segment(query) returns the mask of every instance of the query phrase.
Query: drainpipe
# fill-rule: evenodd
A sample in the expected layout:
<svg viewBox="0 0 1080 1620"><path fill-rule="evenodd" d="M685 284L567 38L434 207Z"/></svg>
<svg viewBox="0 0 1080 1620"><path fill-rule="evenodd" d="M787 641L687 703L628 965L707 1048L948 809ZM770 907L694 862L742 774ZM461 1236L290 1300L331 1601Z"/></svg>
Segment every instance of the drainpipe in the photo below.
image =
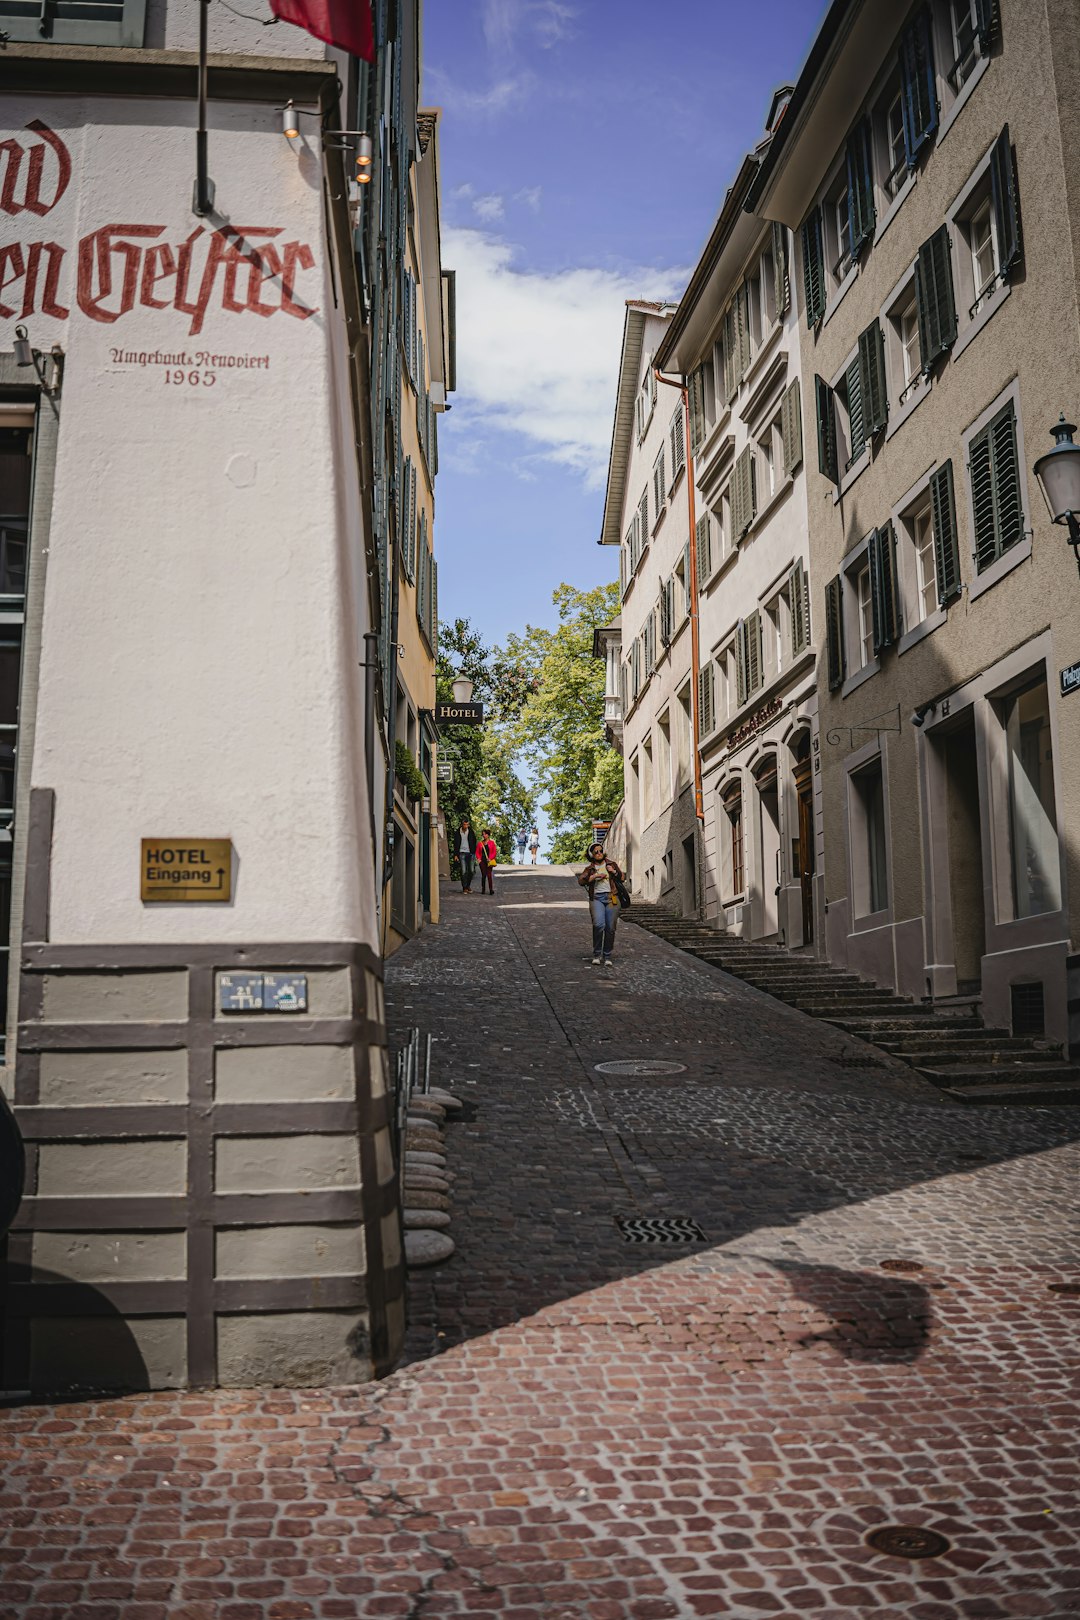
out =
<svg viewBox="0 0 1080 1620"><path fill-rule="evenodd" d="M387 705L387 726L388 752L385 801L387 852L391 858L384 860L380 892L384 900L382 922L382 953L385 957L386 926L389 908L385 903L385 893L392 876L393 860L397 855L394 828L394 791L396 736L396 703L399 615L399 579L396 550L387 537L387 566L392 569L391 611Z"/></svg>
<svg viewBox="0 0 1080 1620"><path fill-rule="evenodd" d="M654 371L657 381L680 390L684 415L689 533L689 573L688 590L690 610L693 676L691 684L691 704L695 809L698 822L704 825L703 795L700 756L700 722L698 684L699 658L699 602L697 576L696 515L694 484L694 465L691 442L688 388L684 379L666 377L658 370Z"/></svg>

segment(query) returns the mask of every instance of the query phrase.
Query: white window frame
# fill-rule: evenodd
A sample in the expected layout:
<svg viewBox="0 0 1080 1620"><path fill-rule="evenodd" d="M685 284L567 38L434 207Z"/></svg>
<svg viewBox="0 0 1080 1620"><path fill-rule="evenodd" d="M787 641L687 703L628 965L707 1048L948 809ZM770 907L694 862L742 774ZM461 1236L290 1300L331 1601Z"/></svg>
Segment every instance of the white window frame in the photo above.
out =
<svg viewBox="0 0 1080 1620"><path fill-rule="evenodd" d="M869 659L855 666L855 656L863 657L864 627L858 583L861 573L869 571L869 549L871 537L869 532L845 558L841 571L844 644L847 652L848 669L840 694L846 696L879 671L880 659L871 651ZM868 627L872 637L872 621Z"/></svg>

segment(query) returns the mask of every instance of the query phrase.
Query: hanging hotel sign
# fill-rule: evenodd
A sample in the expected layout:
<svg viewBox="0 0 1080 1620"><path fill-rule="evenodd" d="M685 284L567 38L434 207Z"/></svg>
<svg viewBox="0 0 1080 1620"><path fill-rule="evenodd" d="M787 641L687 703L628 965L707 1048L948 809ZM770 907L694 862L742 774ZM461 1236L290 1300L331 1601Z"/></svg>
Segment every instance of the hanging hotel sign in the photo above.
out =
<svg viewBox="0 0 1080 1620"><path fill-rule="evenodd" d="M1060 671L1061 694L1066 695L1080 688L1080 663L1076 663Z"/></svg>
<svg viewBox="0 0 1080 1620"><path fill-rule="evenodd" d="M479 702L449 703L436 703L434 713L435 722L440 725L482 725L484 717L483 704Z"/></svg>
<svg viewBox="0 0 1080 1620"><path fill-rule="evenodd" d="M142 838L141 845L140 895L142 902L228 902L231 898L232 848L230 839L175 839Z"/></svg>

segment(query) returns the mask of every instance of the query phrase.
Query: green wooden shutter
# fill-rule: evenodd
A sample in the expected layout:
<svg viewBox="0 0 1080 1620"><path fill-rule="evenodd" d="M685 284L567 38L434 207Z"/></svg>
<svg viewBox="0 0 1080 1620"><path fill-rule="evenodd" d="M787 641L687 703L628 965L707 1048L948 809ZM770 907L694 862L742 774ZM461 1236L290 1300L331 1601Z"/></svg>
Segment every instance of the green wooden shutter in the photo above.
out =
<svg viewBox="0 0 1080 1620"><path fill-rule="evenodd" d="M436 559L431 554L430 569L429 619L429 643L433 651L437 649L438 629L438 613L437 580L438 567Z"/></svg>
<svg viewBox="0 0 1080 1620"><path fill-rule="evenodd" d="M772 252L774 283L774 301L778 321L786 313L790 306L790 280L788 260L788 236L786 227L777 221L772 221Z"/></svg>
<svg viewBox="0 0 1080 1620"><path fill-rule="evenodd" d="M713 679L712 663L698 671L698 706L699 732L702 737L709 735L714 728Z"/></svg>
<svg viewBox="0 0 1080 1620"><path fill-rule="evenodd" d="M811 329L816 326L824 314L826 305L826 290L822 218L820 208L815 208L803 223L801 234L805 307L807 326Z"/></svg>
<svg viewBox="0 0 1080 1620"><path fill-rule="evenodd" d="M411 457L405 456L400 484L399 509L400 531L400 551L403 569L408 578L410 562L408 541L411 479Z"/></svg>
<svg viewBox="0 0 1080 1620"><path fill-rule="evenodd" d="M424 528L423 519L425 514L421 512L421 518L419 539L420 544L417 562L416 616L422 626L425 622L427 577L427 570L426 561L427 555L424 543Z"/></svg>
<svg viewBox="0 0 1080 1620"><path fill-rule="evenodd" d="M876 222L872 155L873 145L871 122L868 117L861 120L848 137L846 157L850 219L851 256L853 260L873 233Z"/></svg>
<svg viewBox="0 0 1080 1620"><path fill-rule="evenodd" d="M928 6L918 14L901 39L900 58L905 145L909 168L913 165L921 149L933 136L938 126L938 112L930 14Z"/></svg>
<svg viewBox="0 0 1080 1620"><path fill-rule="evenodd" d="M736 461L731 482L733 538L737 543L749 529L756 514L756 485L753 447L748 444Z"/></svg>
<svg viewBox="0 0 1080 1620"><path fill-rule="evenodd" d="M662 582L657 605L659 614L659 634L661 645L665 647L669 645L671 638L671 627L669 615L669 603L667 582Z"/></svg>
<svg viewBox="0 0 1080 1620"><path fill-rule="evenodd" d="M672 485L685 465L686 457L684 413L681 402L670 423L669 436L671 451L671 463L670 481Z"/></svg>
<svg viewBox="0 0 1080 1620"><path fill-rule="evenodd" d="M653 492L655 513L658 518L665 503L666 496L665 475L665 454L663 444L654 463L653 474Z"/></svg>
<svg viewBox="0 0 1080 1620"><path fill-rule="evenodd" d="M755 610L744 623L744 635L746 650L746 687L748 696L757 690L763 683L761 622L759 610Z"/></svg>
<svg viewBox="0 0 1080 1620"><path fill-rule="evenodd" d="M791 616L791 643L793 656L797 656L810 645L809 618L808 579L804 563L800 558L795 564L790 578L789 593Z"/></svg>
<svg viewBox="0 0 1080 1620"><path fill-rule="evenodd" d="M648 521L649 501L649 493L647 485L641 496L638 508L638 523L639 527L638 544L638 552L639 556L647 542L649 531Z"/></svg>
<svg viewBox="0 0 1080 1620"><path fill-rule="evenodd" d="M939 605L943 606L960 592L961 586L959 553L952 464L950 459L933 473L930 482L934 542Z"/></svg>
<svg viewBox="0 0 1080 1620"><path fill-rule="evenodd" d="M747 642L745 621L740 620L736 628L736 640L735 645L737 682L737 705L741 708L748 699L747 672Z"/></svg>
<svg viewBox="0 0 1080 1620"><path fill-rule="evenodd" d="M690 613L692 585L690 554L691 549L689 540L684 547L683 556L683 617Z"/></svg>
<svg viewBox="0 0 1080 1620"><path fill-rule="evenodd" d="M989 54L995 41L1000 22L999 11L999 0L976 0L976 23L980 47L983 54Z"/></svg>
<svg viewBox="0 0 1080 1620"><path fill-rule="evenodd" d="M838 464L834 399L832 390L819 375L815 375L815 392L819 469L822 475L834 482L838 482Z"/></svg>
<svg viewBox="0 0 1080 1620"><path fill-rule="evenodd" d="M842 582L839 574L827 583L825 591L828 684L831 691L842 686L846 668L842 612Z"/></svg>
<svg viewBox="0 0 1080 1620"><path fill-rule="evenodd" d="M862 453L867 439L865 408L862 389L862 374L859 356L857 355L848 367L845 376L849 423L849 438L850 452L848 466L852 465Z"/></svg>
<svg viewBox="0 0 1080 1620"><path fill-rule="evenodd" d="M894 644L897 638L897 587L895 557L895 538L891 524L872 533L869 546L869 559L871 594L873 651L877 654Z"/></svg>
<svg viewBox="0 0 1080 1620"><path fill-rule="evenodd" d="M969 461L974 519L974 540L976 569L981 572L1021 538L1024 531L1024 518L1016 439L1016 422L1011 401L969 445Z"/></svg>
<svg viewBox="0 0 1080 1620"><path fill-rule="evenodd" d="M864 428L867 437L872 437L886 425L888 416L888 394L886 377L884 340L880 323L876 320L860 334L858 345L861 395L863 403Z"/></svg>
<svg viewBox="0 0 1080 1620"><path fill-rule="evenodd" d="M711 537L709 517L707 513L697 520L695 532L696 566L697 585L700 590L711 575L712 570L711 549Z"/></svg>
<svg viewBox="0 0 1080 1620"><path fill-rule="evenodd" d="M751 358L751 340L748 303L748 289L745 282L740 288L736 296L735 303L738 350L738 377L740 381L748 369Z"/></svg>
<svg viewBox="0 0 1080 1620"><path fill-rule="evenodd" d="M738 353L737 322L734 300L724 313L723 322L724 388L725 403L730 404L737 391L739 378Z"/></svg>
<svg viewBox="0 0 1080 1620"><path fill-rule="evenodd" d="M781 411L781 433L783 446L784 476L790 476L803 460L803 446L800 385L797 378L790 384L783 397Z"/></svg>
<svg viewBox="0 0 1080 1620"><path fill-rule="evenodd" d="M947 226L943 226L920 247L915 270L915 283L923 373L928 373L938 356L951 348L957 334L957 321L951 264L951 244Z"/></svg>
<svg viewBox="0 0 1080 1620"><path fill-rule="evenodd" d="M705 439L705 426L704 403L705 398L703 366L699 365L691 374L688 391L689 397L691 454L696 455Z"/></svg>
<svg viewBox="0 0 1080 1620"><path fill-rule="evenodd" d="M996 220L1000 275L1004 281L1021 256L1021 240L1015 168L1007 123L992 148L990 167L993 212Z"/></svg>

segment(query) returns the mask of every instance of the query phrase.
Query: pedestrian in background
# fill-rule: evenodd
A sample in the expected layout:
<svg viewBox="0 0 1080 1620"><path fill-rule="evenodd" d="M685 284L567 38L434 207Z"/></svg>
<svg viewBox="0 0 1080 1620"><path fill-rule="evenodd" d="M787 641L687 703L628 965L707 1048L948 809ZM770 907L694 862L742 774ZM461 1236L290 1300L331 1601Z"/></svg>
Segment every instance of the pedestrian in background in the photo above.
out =
<svg viewBox="0 0 1080 1620"><path fill-rule="evenodd" d="M481 894L487 892L493 894L493 874L497 861L497 846L488 829L484 829L476 848L481 874Z"/></svg>
<svg viewBox="0 0 1080 1620"><path fill-rule="evenodd" d="M617 884L625 883L625 874L615 861L605 856L602 843L594 842L587 851L588 863L577 882L588 891L592 924L592 965L602 965L611 968L618 912Z"/></svg>
<svg viewBox="0 0 1080 1620"><path fill-rule="evenodd" d="M534 826L531 831L529 838L529 848L531 852L531 864L536 865L540 842L538 829Z"/></svg>
<svg viewBox="0 0 1080 1620"><path fill-rule="evenodd" d="M526 848L528 843L529 833L527 828L522 827L516 835L516 843L518 854L518 864L525 864Z"/></svg>
<svg viewBox="0 0 1080 1620"><path fill-rule="evenodd" d="M468 818L463 818L460 824L457 841L457 857L459 862L462 890L466 894L470 893L475 870L475 858L477 846L476 836L470 826Z"/></svg>

